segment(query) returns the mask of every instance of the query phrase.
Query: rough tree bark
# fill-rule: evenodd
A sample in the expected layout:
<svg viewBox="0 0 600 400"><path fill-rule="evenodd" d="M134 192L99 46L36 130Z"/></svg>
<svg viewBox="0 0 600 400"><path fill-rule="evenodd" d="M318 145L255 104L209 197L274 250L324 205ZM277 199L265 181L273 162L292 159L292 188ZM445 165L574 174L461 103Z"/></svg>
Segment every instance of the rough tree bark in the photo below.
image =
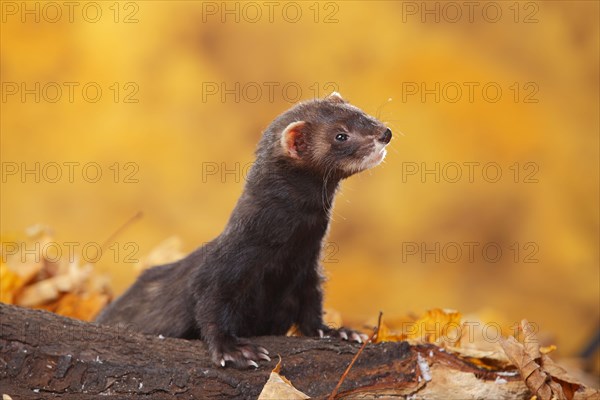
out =
<svg viewBox="0 0 600 400"><path fill-rule="evenodd" d="M338 340L288 337L256 337L255 342L269 349L273 359L271 363L261 363L260 368L241 371L231 368L219 368L211 364L203 342L150 336L65 318L51 313L0 304L0 394L7 394L13 399L41 399L58 398L81 399L113 398L118 399L154 399L257 398L280 354L282 361L281 374L287 377L297 389L313 397L325 397L331 392L360 346ZM341 387L340 394L346 396L385 394L402 397L413 394L415 399L460 398L526 399L530 395L518 376L502 376L503 381L497 382L497 372L481 369L432 345L410 346L405 342L368 345L358 359ZM419 367L419 357L430 365L430 381Z"/></svg>

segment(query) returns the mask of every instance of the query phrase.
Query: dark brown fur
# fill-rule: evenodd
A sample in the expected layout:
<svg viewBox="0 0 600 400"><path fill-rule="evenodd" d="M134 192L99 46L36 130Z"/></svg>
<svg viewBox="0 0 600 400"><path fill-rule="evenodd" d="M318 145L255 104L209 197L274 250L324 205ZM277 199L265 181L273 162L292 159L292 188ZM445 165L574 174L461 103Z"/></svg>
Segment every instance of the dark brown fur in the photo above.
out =
<svg viewBox="0 0 600 400"><path fill-rule="evenodd" d="M295 323L304 335L315 336L323 333L361 340L357 334L348 330L334 331L323 325L320 255L323 240L328 230L332 202L340 180L379 163L385 155L384 148L391 138L391 132L380 122L333 94L325 99L300 103L275 119L264 133L256 151L256 160L248 175L244 190L223 232L215 239L178 262L146 270L128 291L108 307L98 318L98 322L110 324L124 324L146 333L175 337L205 340L215 364L224 365L228 361L239 367L254 366L259 359L268 359L268 352L241 338L263 335L283 335Z"/></svg>

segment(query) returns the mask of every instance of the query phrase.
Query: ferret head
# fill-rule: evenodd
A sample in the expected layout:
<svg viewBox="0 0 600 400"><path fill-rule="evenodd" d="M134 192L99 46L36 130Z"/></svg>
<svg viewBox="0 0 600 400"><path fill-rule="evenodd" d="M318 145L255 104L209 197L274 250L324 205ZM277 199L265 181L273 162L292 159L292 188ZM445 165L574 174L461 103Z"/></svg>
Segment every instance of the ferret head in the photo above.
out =
<svg viewBox="0 0 600 400"><path fill-rule="evenodd" d="M377 165L382 162L386 154L386 146L392 138L391 130L380 121L345 101L338 93L334 92L326 98L301 103L279 117L274 123L275 133L279 135L279 143L280 155L296 165L312 169L324 176L336 176L344 178Z"/></svg>

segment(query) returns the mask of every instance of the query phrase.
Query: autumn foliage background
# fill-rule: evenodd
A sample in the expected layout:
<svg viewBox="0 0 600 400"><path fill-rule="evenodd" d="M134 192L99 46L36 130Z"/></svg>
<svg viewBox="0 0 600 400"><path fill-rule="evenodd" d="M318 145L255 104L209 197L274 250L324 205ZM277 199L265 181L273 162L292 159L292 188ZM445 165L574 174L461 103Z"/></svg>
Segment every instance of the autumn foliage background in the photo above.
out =
<svg viewBox="0 0 600 400"><path fill-rule="evenodd" d="M250 161L261 132L275 116L290 107L299 87L301 100L324 95L335 89L354 104L388 122L395 134L385 164L344 182L336 202L324 263L329 279L326 288L326 305L351 321L372 320L381 309L391 319L437 307L452 308L510 328L524 317L539 325L563 355L575 355L599 328L599 56L598 2L559 1L520 3L518 17L508 3L501 3L502 18L493 24L482 17L480 2L472 23L466 14L457 22L407 12L406 2L381 1L361 2L298 3L303 15L295 24L282 17L283 2L271 21L263 5L263 17L255 23L245 15L221 15L222 2L216 2L217 14L209 14L204 2L137 1L116 3L120 14L116 17L113 3L101 3L102 19L92 24L75 11L73 23L66 14L57 22L2 12L0 71L2 75L1 150L3 169L0 213L3 241L19 240L28 226L40 223L53 227L56 242L101 243L140 210L144 217L126 227L113 241L120 253L108 249L94 266L97 272L110 276L115 293L123 292L138 274L128 255L139 261L168 236L179 236L184 254L219 234L243 187L243 170ZM101 166L102 178L93 184L82 177L82 167L77 167L71 183L65 166L59 182L7 173L7 167L92 162ZM55 81L64 91L56 103L50 90L36 103L34 95L10 94L15 84L33 88ZM97 103L85 100L81 88L92 81L104 91ZM495 263L481 254L483 246L491 243L503 253ZM501 87L503 96L494 102L484 96L483 86ZM492 183L497 167L485 175L482 167L489 162L500 168L502 176ZM422 98L421 85L433 90L439 82L439 102L432 93ZM421 175L423 168L432 169L439 163L439 183L432 174ZM65 82L77 82L71 102ZM239 99L221 90L234 88L240 84ZM472 259L464 243L476 243ZM458 164L463 177L452 183ZM439 259L423 250L436 248ZM456 87L462 88L462 98L456 100ZM463 255L455 259L456 243ZM471 182L468 165L475 165ZM470 101L468 85L475 88Z"/></svg>

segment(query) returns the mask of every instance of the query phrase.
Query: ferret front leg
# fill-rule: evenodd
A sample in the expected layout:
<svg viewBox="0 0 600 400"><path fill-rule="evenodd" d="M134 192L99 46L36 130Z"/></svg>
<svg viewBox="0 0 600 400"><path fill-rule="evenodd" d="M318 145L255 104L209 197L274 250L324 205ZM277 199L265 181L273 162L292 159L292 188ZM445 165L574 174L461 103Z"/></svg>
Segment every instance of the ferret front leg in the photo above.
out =
<svg viewBox="0 0 600 400"><path fill-rule="evenodd" d="M321 332L329 328L324 325L322 316L323 314L322 303L323 299L320 280L316 274L311 276L309 280L301 286L302 290L297 291L296 295L301 299L299 315L297 322L300 332L305 336L320 336L320 332Z"/></svg>

